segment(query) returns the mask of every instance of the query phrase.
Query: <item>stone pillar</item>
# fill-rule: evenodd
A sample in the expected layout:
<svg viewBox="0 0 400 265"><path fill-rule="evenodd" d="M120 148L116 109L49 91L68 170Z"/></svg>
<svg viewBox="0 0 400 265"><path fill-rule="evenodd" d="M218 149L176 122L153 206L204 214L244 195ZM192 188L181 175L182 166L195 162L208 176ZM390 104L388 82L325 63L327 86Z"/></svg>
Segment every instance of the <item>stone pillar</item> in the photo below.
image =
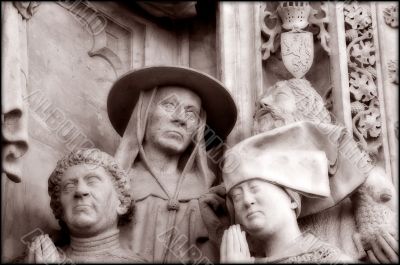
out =
<svg viewBox="0 0 400 265"><path fill-rule="evenodd" d="M228 138L227 143L229 147L251 135L253 126L253 116L256 99L262 92L262 67L261 52L260 9L260 2L219 2L217 14L217 77L225 84L232 94L237 104L238 110L238 119L235 127Z"/></svg>
<svg viewBox="0 0 400 265"><path fill-rule="evenodd" d="M398 29L398 2L378 2L373 4L375 7L375 13L377 41L379 42L379 50L382 85L382 95L381 100L385 108L385 117L384 121L387 129L388 153L385 159L390 166L392 175L392 179L398 192L398 156L399 152L398 145L398 104L399 100L398 85L398 58L399 54L398 45L399 34Z"/></svg>
<svg viewBox="0 0 400 265"><path fill-rule="evenodd" d="M330 46L331 50L330 59L330 76L332 87L332 92L333 112L338 122L342 124L352 133L352 125L350 101L349 83L347 61L347 54L346 49L343 7L339 3L333 2L329 2L329 14L330 22L328 28L330 36Z"/></svg>

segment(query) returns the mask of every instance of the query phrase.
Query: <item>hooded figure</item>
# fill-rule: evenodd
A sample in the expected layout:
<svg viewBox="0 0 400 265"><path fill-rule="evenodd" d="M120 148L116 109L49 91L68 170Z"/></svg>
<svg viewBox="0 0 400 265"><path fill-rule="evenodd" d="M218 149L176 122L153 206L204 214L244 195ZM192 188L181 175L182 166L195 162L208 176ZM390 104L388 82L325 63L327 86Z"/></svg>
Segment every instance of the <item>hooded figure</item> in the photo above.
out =
<svg viewBox="0 0 400 265"><path fill-rule="evenodd" d="M135 221L125 228L123 244L152 262L200 261L206 258L214 261L218 256L218 250L212 248L208 239L208 234L200 214L198 198L210 188L214 181L214 175L208 167L206 150L215 144L215 138L205 137L205 133L211 131L213 136L218 135L218 141L224 140L234 126L236 119L236 106L229 93L220 82L209 76L192 69L180 67L160 66L145 68L125 74L115 82L108 97L108 113L112 124L122 138L115 155L116 160L130 175L135 203ZM187 145L181 143L187 141Z"/></svg>

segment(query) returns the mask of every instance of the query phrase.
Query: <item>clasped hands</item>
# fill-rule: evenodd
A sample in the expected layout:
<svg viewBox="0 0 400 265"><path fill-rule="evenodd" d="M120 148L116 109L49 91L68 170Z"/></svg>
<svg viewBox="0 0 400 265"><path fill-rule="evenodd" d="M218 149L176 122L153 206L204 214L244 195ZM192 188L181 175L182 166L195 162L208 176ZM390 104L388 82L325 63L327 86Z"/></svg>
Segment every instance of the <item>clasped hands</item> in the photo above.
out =
<svg viewBox="0 0 400 265"><path fill-rule="evenodd" d="M224 232L222 239L220 251L220 263L254 263L254 257L251 257L248 244L246 238L245 232L241 230L240 225L232 225L226 230Z"/></svg>
<svg viewBox="0 0 400 265"><path fill-rule="evenodd" d="M26 263L60 263L61 258L57 249L50 237L46 234L47 235L40 235L34 238L32 242L28 246L28 254L26 258Z"/></svg>

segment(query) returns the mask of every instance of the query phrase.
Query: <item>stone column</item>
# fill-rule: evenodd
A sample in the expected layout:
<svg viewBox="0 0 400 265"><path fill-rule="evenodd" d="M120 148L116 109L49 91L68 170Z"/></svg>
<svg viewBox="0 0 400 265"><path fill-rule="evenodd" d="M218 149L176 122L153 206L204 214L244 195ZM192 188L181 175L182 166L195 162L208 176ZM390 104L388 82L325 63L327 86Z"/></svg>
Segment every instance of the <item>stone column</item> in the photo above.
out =
<svg viewBox="0 0 400 265"><path fill-rule="evenodd" d="M398 192L398 155L399 151L398 146L398 106L399 102L398 83L398 55L399 57L398 42L399 35L398 28L398 2L380 2L372 4L375 6L375 13L377 40L379 43L379 50L382 85L382 102L385 107L385 118L383 121L386 125L387 130L388 154L385 159L390 166L392 175L392 179Z"/></svg>
<svg viewBox="0 0 400 265"><path fill-rule="evenodd" d="M238 110L238 119L236 125L227 140L227 144L230 148L239 141L251 136L253 124L253 115L256 99L262 92L262 65L261 52L260 9L260 2L219 2L217 14L217 77L225 84L232 94L237 104Z"/></svg>

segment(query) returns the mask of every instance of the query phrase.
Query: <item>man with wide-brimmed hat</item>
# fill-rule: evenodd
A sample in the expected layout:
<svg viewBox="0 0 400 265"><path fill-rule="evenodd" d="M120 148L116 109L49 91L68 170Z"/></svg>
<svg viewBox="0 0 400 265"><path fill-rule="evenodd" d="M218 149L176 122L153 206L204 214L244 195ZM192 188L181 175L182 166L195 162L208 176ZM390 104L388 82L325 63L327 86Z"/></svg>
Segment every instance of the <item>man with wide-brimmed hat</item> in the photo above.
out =
<svg viewBox="0 0 400 265"><path fill-rule="evenodd" d="M154 66L130 72L119 78L113 85L108 97L108 112L111 123L122 138L115 155L116 159L124 169L128 170L132 181L133 194L136 204L135 221L126 230L124 243L134 251L139 253L148 260L156 262L189 261L195 262L213 260L218 257L218 250L211 245L199 209L198 198L210 188L214 181L214 176L207 164L206 150L225 139L235 125L237 112L233 99L222 83L210 76L190 68L166 66Z"/></svg>

